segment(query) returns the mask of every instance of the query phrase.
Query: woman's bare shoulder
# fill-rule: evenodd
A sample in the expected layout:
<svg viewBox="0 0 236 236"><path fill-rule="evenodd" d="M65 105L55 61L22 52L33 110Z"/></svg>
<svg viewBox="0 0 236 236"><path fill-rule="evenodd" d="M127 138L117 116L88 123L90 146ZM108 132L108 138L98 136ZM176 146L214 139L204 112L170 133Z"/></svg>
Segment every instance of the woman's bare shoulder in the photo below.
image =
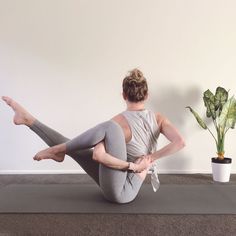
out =
<svg viewBox="0 0 236 236"><path fill-rule="evenodd" d="M122 128L127 129L128 128L128 124L126 119L122 114L121 112L120 114L118 114L111 118L111 120L112 120L118 123Z"/></svg>
<svg viewBox="0 0 236 236"><path fill-rule="evenodd" d="M159 112L155 112L156 119L158 124L162 124L160 123L165 119L164 115Z"/></svg>
<svg viewBox="0 0 236 236"><path fill-rule="evenodd" d="M123 130L125 137L126 142L129 142L131 139L132 135L131 130L127 121L125 117L120 113L120 114L114 116L111 120L115 121L116 122L120 125Z"/></svg>
<svg viewBox="0 0 236 236"><path fill-rule="evenodd" d="M123 129L127 131L127 130L130 131L130 129L129 124L127 120L122 113L116 115L111 119L114 121L118 123Z"/></svg>
<svg viewBox="0 0 236 236"><path fill-rule="evenodd" d="M120 114L122 113L118 114L111 118L111 120L118 122L118 123L123 122L124 118L122 114Z"/></svg>
<svg viewBox="0 0 236 236"><path fill-rule="evenodd" d="M161 128L164 123L168 121L167 117L160 113L161 112L157 112L155 113L156 119L156 120L160 128Z"/></svg>

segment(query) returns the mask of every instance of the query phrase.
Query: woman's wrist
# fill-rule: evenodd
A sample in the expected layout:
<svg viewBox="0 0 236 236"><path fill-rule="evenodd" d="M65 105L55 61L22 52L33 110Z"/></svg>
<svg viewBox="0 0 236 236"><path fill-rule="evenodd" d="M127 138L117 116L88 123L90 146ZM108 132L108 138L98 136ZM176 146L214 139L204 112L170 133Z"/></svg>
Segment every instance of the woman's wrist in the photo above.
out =
<svg viewBox="0 0 236 236"><path fill-rule="evenodd" d="M157 158L155 155L155 153L151 153L153 154L149 154L149 156L151 160L151 162L154 162Z"/></svg>

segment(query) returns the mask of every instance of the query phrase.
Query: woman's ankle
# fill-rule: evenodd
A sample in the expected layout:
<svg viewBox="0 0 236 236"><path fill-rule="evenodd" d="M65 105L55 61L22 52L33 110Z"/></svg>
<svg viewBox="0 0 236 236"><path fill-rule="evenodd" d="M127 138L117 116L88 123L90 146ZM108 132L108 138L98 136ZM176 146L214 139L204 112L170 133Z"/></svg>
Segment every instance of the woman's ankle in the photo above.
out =
<svg viewBox="0 0 236 236"><path fill-rule="evenodd" d="M66 153L66 145L67 144L63 143L52 147L53 151L53 153L57 154L58 153Z"/></svg>
<svg viewBox="0 0 236 236"><path fill-rule="evenodd" d="M25 125L29 127L29 128L32 127L36 120L36 118L32 118L34 117L27 119L25 123Z"/></svg>

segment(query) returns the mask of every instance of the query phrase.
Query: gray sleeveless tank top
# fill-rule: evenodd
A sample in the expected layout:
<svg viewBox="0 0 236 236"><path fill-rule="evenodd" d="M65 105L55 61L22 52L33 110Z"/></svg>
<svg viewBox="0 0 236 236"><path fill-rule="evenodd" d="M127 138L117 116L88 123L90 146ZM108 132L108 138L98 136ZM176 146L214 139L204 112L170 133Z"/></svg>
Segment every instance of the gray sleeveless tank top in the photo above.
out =
<svg viewBox="0 0 236 236"><path fill-rule="evenodd" d="M151 111L146 109L141 111L129 111L127 110L121 113L126 119L128 123L132 133L132 137L130 141L126 144L127 152L127 160L134 162L139 156L150 154L156 151L157 145L157 140L160 134L160 128L157 123L155 114ZM151 176L151 182L154 193L158 190L160 186L160 182L158 177L157 164L156 160L152 165L150 169L152 173Z"/></svg>
<svg viewBox="0 0 236 236"><path fill-rule="evenodd" d="M122 114L126 119L130 127L132 133L132 137L130 141L126 144L127 149L128 159L130 161L135 161L139 156L150 154L156 151L157 144L157 140L159 136L160 132L158 125L156 121L156 117L154 113L154 112L151 111L146 109L145 110L137 111L131 111L125 110L127 111L122 112Z"/></svg>

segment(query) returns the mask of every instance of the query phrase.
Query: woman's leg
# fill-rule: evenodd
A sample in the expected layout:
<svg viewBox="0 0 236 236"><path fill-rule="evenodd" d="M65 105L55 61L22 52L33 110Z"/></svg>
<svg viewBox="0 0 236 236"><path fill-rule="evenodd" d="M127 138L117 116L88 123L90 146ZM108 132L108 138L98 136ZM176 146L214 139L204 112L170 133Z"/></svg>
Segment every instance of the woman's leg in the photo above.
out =
<svg viewBox="0 0 236 236"><path fill-rule="evenodd" d="M98 185L99 185L99 163L93 160L92 155L93 157L93 150L91 149L84 149L86 150L77 151L70 153L70 155L85 171L89 176L93 178ZM56 131L42 123L37 120L35 120L35 121L29 128L34 132L51 147L66 142L70 140Z"/></svg>
<svg viewBox="0 0 236 236"><path fill-rule="evenodd" d="M124 134L122 128L114 121L110 120L102 123L90 129L82 134L71 140L66 143L66 147L67 153L73 152L76 150L80 150L92 147L99 143L99 142L104 141L106 150L109 154L115 157L125 161L127 160L126 146ZM135 199L143 182L143 180L136 174L132 172L125 171L113 169L100 164L99 167L99 178L100 186L102 190L105 197L109 200L113 202L122 203L127 203Z"/></svg>
<svg viewBox="0 0 236 236"><path fill-rule="evenodd" d="M100 187L102 188L105 197L109 200L113 202L122 203L127 203L133 201L136 197L142 185L143 181L137 174L129 171L122 171L109 168L103 165L100 165L99 170ZM117 123L113 122L110 126L109 132L106 137L105 142L106 151L110 154L122 160L127 161L127 153L125 139L123 131L121 127Z"/></svg>
<svg viewBox="0 0 236 236"><path fill-rule="evenodd" d="M99 124L92 128L86 131L73 139L66 142L59 146L63 149L59 148L59 153L63 151L63 155L69 154L91 148L104 140L106 150L109 154L119 159L126 161L127 159L126 146L124 134L122 129L119 124L111 120ZM99 183L105 197L107 199L113 202L122 203L126 203L131 201L135 199L141 186L143 181L138 175L131 172L113 169L101 164L99 166ZM58 147L56 146L51 148L44 150L40 152L36 155L36 159L44 159L51 158L56 159L62 157L58 156Z"/></svg>
<svg viewBox="0 0 236 236"><path fill-rule="evenodd" d="M26 125L50 146L52 146L63 143L68 141L69 139L63 136L54 130L43 124L37 120L26 110L19 104L12 99L8 97L2 97L3 100L12 108L15 113L14 118L13 120L16 125ZM93 160L92 158L93 154L93 150L91 149L87 149L85 150L71 153L70 156L84 169L86 173L92 177L99 186L99 163Z"/></svg>
<svg viewBox="0 0 236 236"><path fill-rule="evenodd" d="M98 142L105 141L106 150L110 154L122 160L126 160L127 158L125 140L124 136L123 131L119 125L113 121L107 121L96 126L92 128L70 141L66 141L66 146L67 154L71 155L76 152L85 150L95 146ZM105 166L99 163L99 183L104 195L108 200L119 203L126 203L134 200L142 184L143 180L136 174L130 172L112 169ZM43 139L44 137L46 141L53 144L53 137L56 133L52 132L52 136L48 137L44 136L49 132L46 128L41 125L37 124L36 120L29 122L29 114L24 110L21 111L21 107L13 101L8 99L4 99L13 109L16 113L14 118L14 122L18 124L23 124L22 120L26 121L28 126L35 124L34 131L40 134ZM64 137L59 135L58 142L64 142Z"/></svg>
<svg viewBox="0 0 236 236"><path fill-rule="evenodd" d="M92 158L93 151L87 148L93 147L101 141L105 142L106 151L113 156L125 161L127 160L126 145L123 131L119 125L113 121L106 121L86 131L72 140L69 140L57 132L36 120L30 128L36 133L50 146L66 142L67 154L70 154L83 168L100 186L106 199L107 199L113 202L122 203L126 203L134 200L138 193L143 182L143 180L136 174L132 172L123 171L110 168L96 162Z"/></svg>

